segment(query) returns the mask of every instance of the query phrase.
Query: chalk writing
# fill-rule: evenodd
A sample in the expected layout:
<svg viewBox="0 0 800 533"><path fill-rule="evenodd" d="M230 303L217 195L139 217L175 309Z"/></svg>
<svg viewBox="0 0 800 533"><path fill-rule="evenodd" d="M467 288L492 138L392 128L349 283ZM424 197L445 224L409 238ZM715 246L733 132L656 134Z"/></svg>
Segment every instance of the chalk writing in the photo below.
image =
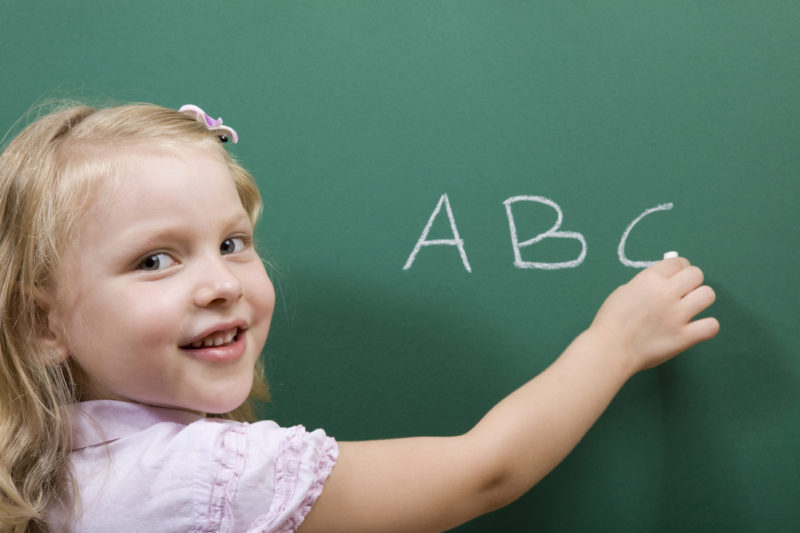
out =
<svg viewBox="0 0 800 533"><path fill-rule="evenodd" d="M653 212L670 210L674 207L672 203L666 203L646 210L630 223L625 230L619 243L617 252L620 261L623 265L634 268L646 268L654 264L659 261L635 261L628 259L625 253L625 248L626 242L631 231L642 219Z"/></svg>
<svg viewBox="0 0 800 533"><path fill-rule="evenodd" d="M466 255L463 240L459 235L455 222L453 214L447 194L445 193L440 198L413 250L409 256L402 270L408 270L413 264L416 257L422 246L442 246L440 245L455 246L458 248L463 265L467 272L471 272L471 268ZM427 240L427 237L433 223L440 211L444 204L453 237L452 239L441 239Z"/></svg>
<svg viewBox="0 0 800 533"><path fill-rule="evenodd" d="M543 196L532 196L522 195L508 198L504 202L509 228L515 267L521 269L533 269L554 270L579 267L584 261L587 254L587 241L581 233L570 231L561 231L563 212L556 202ZM440 198L403 268L407 271L413 265L419 252L423 246L454 246L458 249L463 266L467 272L472 272L467 256L463 240L459 234L449 199L445 192ZM556 213L555 223L546 231L524 241L519 241L513 210L513 206L521 202L533 202L551 207ZM556 262L542 262L526 261L522 259L521 249L531 246L551 238L578 240L581 245L581 251L577 257L571 260ZM672 210L673 203L665 203L644 211L627 226L623 233L617 249L618 258L623 265L634 268L645 268L659 261L631 260L626 256L625 247L629 236L634 227L645 217L654 212ZM428 235L432 226L444 206L453 238L428 240Z"/></svg>
<svg viewBox="0 0 800 533"><path fill-rule="evenodd" d="M587 251L587 242L581 233L559 231L563 218L562 210L557 203L543 196L515 196L505 200L504 203L508 220L514 257L514 267L522 269L539 269L552 270L577 267L584 261ZM523 242L518 241L517 230L512 211L512 205L519 202L535 202L544 204L553 208L557 214L556 222L549 230ZM520 248L533 245L547 238L575 239L581 243L582 248L578 258L569 261L557 262L534 262L524 261L521 256Z"/></svg>

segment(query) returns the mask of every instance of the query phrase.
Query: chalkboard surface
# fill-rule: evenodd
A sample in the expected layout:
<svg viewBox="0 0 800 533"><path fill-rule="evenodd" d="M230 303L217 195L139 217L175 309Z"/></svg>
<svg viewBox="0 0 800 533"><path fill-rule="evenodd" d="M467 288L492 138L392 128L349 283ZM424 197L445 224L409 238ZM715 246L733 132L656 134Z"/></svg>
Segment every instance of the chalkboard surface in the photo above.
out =
<svg viewBox="0 0 800 533"><path fill-rule="evenodd" d="M274 398L262 416L324 429L341 440L464 432L498 400L547 366L589 322L606 294L635 273L638 265L676 249L704 269L719 298L712 312L723 324L720 337L659 368L634 377L566 462L517 503L457 529L464 532L707 531L796 531L800 520L800 339L798 302L800 251L800 4L793 1L615 1L585 2L455 1L89 2L55 3L1 0L0 5L0 123L5 131L34 103L56 95L96 100L151 101L172 107L193 102L237 129L241 142L231 150L258 178L267 206L257 235L279 293L279 305L264 355Z"/></svg>

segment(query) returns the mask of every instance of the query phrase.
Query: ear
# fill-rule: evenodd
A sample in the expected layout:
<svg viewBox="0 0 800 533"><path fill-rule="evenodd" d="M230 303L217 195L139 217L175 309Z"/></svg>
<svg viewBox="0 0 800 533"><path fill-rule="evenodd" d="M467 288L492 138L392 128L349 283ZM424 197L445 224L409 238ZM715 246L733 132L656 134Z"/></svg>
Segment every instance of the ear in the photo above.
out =
<svg viewBox="0 0 800 533"><path fill-rule="evenodd" d="M36 331L33 333L38 339L40 345L44 351L43 355L49 363L56 364L62 363L71 355L67 344L62 321L54 305L49 302L39 302L39 315L37 319Z"/></svg>
<svg viewBox="0 0 800 533"><path fill-rule="evenodd" d="M42 342L42 346L46 349L46 356L49 362L56 364L62 364L70 355L69 351L63 343L55 340L46 340Z"/></svg>

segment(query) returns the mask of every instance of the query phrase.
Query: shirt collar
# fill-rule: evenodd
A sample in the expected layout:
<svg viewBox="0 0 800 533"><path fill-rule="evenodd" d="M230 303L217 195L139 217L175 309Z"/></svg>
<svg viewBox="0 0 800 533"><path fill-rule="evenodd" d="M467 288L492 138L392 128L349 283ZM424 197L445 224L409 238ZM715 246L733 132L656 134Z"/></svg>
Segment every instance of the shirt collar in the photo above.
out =
<svg viewBox="0 0 800 533"><path fill-rule="evenodd" d="M203 417L199 414L179 409L150 406L131 402L107 400L96 400L79 403L71 406L70 413L72 420L73 442L72 447L73 451L83 448L109 443L124 437L141 431L157 423L168 422L187 425Z"/></svg>

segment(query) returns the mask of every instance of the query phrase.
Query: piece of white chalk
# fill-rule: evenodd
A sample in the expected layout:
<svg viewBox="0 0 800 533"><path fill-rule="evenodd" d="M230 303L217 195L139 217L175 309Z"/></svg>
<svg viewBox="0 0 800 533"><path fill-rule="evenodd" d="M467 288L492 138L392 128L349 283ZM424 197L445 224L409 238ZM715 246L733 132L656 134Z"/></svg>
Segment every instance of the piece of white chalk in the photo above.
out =
<svg viewBox="0 0 800 533"><path fill-rule="evenodd" d="M679 255L677 251L669 251L665 253L664 252L663 258L664 260L679 257Z"/></svg>

